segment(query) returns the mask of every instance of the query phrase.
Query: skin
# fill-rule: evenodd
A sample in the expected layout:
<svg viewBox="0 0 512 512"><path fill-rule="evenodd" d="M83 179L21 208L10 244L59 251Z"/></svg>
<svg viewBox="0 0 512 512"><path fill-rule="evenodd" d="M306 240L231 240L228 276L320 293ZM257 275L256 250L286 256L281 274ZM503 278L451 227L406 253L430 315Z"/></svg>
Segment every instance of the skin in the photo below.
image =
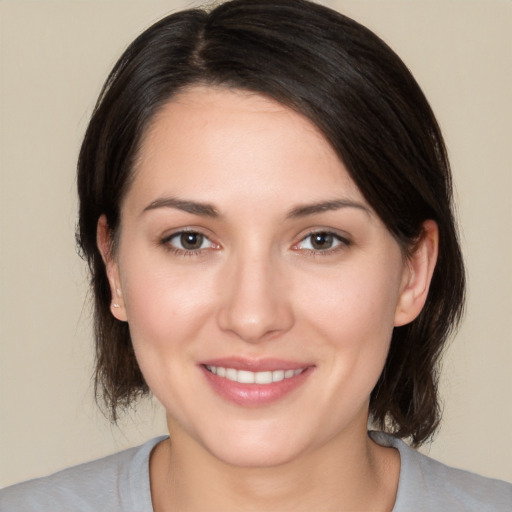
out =
<svg viewBox="0 0 512 512"><path fill-rule="evenodd" d="M424 223L424 236L408 259L362 195L328 142L309 120L274 101L255 94L220 88L193 87L174 98L156 115L143 140L132 184L122 204L120 236L115 254L110 253L110 235L104 216L98 222L98 243L106 264L113 297L112 314L129 324L137 359L149 386L166 410L171 441L160 443L152 454L150 469L154 510L392 510L401 466L396 450L379 446L367 437L369 396L384 366L393 327L413 321L424 305L437 254L438 234L434 221ZM205 360L239 355L250 359L275 358L307 364L312 369L300 387L271 404L247 408L224 399L209 386L198 363ZM191 251L182 245L179 233L185 229L204 235L199 250ZM312 245L311 233L333 233L332 241L319 246ZM209 205L213 211L190 211L190 202ZM305 210L303 206L328 202L330 208Z"/></svg>

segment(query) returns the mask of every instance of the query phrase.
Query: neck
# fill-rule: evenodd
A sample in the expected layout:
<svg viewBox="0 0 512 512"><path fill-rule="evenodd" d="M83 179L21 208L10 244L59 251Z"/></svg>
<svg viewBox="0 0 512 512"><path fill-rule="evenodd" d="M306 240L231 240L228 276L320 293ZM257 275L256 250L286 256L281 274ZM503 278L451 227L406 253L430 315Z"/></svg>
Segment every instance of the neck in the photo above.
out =
<svg viewBox="0 0 512 512"><path fill-rule="evenodd" d="M155 512L165 512L174 510L199 511L210 510L265 511L283 511L340 510L390 512L393 508L398 482L400 462L396 450L379 446L368 438L366 431L345 432L313 451L304 454L287 463L269 467L240 467L231 465L219 460L179 429L172 429L172 439L159 444L152 454L150 468L152 497Z"/></svg>

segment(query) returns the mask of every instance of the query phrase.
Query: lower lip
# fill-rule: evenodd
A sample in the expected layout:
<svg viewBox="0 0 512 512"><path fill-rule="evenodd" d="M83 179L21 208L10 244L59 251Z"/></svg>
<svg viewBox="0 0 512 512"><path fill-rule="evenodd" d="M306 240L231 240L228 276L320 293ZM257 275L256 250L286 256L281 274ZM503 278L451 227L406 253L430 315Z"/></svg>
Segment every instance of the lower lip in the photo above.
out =
<svg viewBox="0 0 512 512"><path fill-rule="evenodd" d="M200 366L207 380L215 392L225 399L238 405L249 407L259 406L269 404L282 398L303 384L310 374L314 367L308 367L298 375L268 384L244 384L215 375L203 366Z"/></svg>

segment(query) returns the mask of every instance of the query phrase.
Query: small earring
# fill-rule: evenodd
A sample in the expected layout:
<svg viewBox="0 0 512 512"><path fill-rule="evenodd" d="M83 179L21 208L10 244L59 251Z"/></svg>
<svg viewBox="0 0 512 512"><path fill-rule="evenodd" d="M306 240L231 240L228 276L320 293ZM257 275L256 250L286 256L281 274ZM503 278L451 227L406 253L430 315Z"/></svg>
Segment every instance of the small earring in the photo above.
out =
<svg viewBox="0 0 512 512"><path fill-rule="evenodd" d="M120 307L119 304L115 303L113 303L113 307L115 308L119 308Z"/></svg>

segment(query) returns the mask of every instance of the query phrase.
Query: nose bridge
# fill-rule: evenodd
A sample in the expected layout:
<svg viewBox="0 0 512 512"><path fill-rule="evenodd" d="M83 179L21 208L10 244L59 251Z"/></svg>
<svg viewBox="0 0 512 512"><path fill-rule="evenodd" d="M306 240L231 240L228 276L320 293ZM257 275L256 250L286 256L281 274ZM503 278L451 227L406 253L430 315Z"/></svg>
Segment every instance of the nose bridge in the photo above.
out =
<svg viewBox="0 0 512 512"><path fill-rule="evenodd" d="M233 332L245 341L254 343L267 338L271 334L287 331L293 323L293 314L287 291L283 270L279 264L279 259L272 254L270 250L266 251L252 245L234 252L226 262L226 270L222 284L223 296L219 313L219 326L224 330Z"/></svg>

